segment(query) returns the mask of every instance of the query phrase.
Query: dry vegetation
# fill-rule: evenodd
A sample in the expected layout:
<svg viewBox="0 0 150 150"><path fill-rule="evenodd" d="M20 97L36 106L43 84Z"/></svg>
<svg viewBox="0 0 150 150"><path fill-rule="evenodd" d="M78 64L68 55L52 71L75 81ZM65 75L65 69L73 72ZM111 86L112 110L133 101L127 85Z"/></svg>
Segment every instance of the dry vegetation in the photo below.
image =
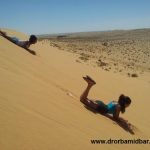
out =
<svg viewBox="0 0 150 150"><path fill-rule="evenodd" d="M57 47L58 49L68 51L74 53L79 54L78 59L77 58L76 62L84 63L87 63L96 67L96 66L101 68L107 71L112 71L115 73L119 73L124 74L130 77L137 77L141 75L145 72L150 72L150 29L141 29L137 30L121 31L97 32L79 33L69 34L65 36L58 36L58 35L46 37L40 37L40 40L44 40L46 39L50 40L50 45L54 47Z"/></svg>

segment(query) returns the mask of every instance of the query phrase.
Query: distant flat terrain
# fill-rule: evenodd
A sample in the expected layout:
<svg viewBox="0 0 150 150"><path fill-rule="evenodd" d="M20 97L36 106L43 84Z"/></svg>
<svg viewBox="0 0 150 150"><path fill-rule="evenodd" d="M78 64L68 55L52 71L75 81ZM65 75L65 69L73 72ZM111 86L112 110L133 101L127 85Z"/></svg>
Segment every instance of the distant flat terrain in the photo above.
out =
<svg viewBox="0 0 150 150"><path fill-rule="evenodd" d="M71 33L65 34L45 35L41 35L39 36L39 40L49 40L51 46L56 47L61 50L63 50L78 54L78 59L75 60L80 63L85 63L94 67L98 67L106 71L111 71L115 73L119 73L123 75L125 75L129 77L139 77L143 75L145 73L149 73L150 71L150 29L137 29L133 30L117 30L111 31L95 32Z"/></svg>
<svg viewBox="0 0 150 150"><path fill-rule="evenodd" d="M102 41L107 40L117 40L134 39L149 39L150 41L150 28L145 28L147 29L142 29L126 30L118 30L106 31L102 31L86 32L69 33L53 34L47 34L39 35L37 36L41 39L46 38L57 38L62 36L64 38L71 38L78 39L82 38L80 39L88 38L86 39L91 38L97 39Z"/></svg>

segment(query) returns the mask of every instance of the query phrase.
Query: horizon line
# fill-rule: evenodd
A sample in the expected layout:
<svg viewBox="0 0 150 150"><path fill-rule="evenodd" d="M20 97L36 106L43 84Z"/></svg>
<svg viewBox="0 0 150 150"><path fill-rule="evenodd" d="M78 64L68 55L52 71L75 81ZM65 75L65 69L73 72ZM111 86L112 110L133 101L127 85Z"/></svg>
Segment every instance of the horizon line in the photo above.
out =
<svg viewBox="0 0 150 150"><path fill-rule="evenodd" d="M125 31L138 30L146 29L150 29L150 27L146 27L142 28L137 28L123 29L115 29L101 30L95 30L91 31L93 30L89 31L80 31L70 32L66 32L52 33L39 34L35 34L38 36L43 35L53 35L66 34L71 34L82 33L86 33L99 32L107 32L120 31Z"/></svg>

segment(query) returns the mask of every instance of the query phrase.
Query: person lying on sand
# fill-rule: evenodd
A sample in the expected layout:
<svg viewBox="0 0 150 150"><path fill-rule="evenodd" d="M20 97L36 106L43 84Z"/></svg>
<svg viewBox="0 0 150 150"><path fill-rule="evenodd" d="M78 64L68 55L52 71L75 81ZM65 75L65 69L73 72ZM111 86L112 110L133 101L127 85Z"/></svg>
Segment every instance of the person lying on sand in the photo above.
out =
<svg viewBox="0 0 150 150"><path fill-rule="evenodd" d="M26 49L26 50L30 51L32 50L27 49L31 46L30 45L37 43L37 37L35 35L31 35L29 39L30 40L25 41L21 41L17 38L16 37L12 37L6 36L8 35L4 32L0 30L0 35L1 35L5 38L19 46Z"/></svg>
<svg viewBox="0 0 150 150"><path fill-rule="evenodd" d="M114 120L118 120L119 118L120 111L122 113L124 113L126 108L131 104L131 99L129 97L122 94L123 95L120 95L118 102L112 101L106 105L103 101L97 100L92 100L87 98L89 92L92 86L96 84L96 83L91 77L87 76L82 78L88 83L88 86L87 87L81 96L80 99L81 102L87 106L93 109L102 114L112 114L114 119Z"/></svg>

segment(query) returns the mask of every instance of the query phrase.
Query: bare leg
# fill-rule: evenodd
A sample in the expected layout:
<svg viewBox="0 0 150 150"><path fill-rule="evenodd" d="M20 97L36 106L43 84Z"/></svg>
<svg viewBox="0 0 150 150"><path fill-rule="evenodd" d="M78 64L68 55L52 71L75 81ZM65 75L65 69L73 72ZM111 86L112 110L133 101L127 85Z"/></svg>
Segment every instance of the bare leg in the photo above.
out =
<svg viewBox="0 0 150 150"><path fill-rule="evenodd" d="M80 101L82 102L87 100L89 98L87 98L90 90L92 86L93 85L88 84L88 85L80 97Z"/></svg>
<svg viewBox="0 0 150 150"><path fill-rule="evenodd" d="M88 83L88 85L80 97L80 101L86 105L92 108L96 109L98 106L98 104L93 101L88 99L88 95L91 88L95 83L94 82L90 80L85 77L84 76L84 80Z"/></svg>

